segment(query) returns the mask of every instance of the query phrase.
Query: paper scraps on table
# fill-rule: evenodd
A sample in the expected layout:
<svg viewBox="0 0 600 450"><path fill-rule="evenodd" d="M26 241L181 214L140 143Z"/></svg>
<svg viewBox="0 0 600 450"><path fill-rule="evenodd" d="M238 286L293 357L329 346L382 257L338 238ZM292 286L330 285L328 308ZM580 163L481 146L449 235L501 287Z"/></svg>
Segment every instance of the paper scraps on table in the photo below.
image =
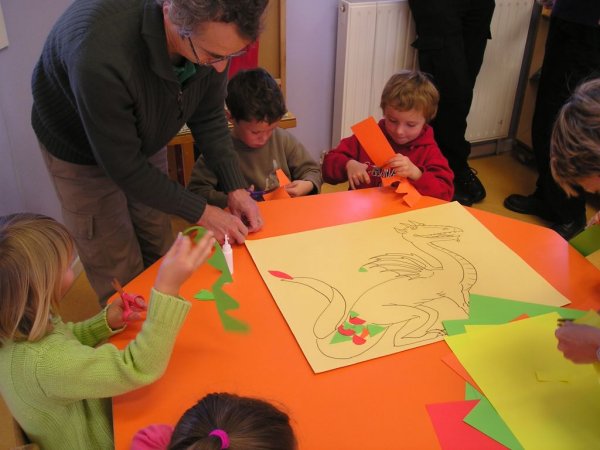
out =
<svg viewBox="0 0 600 450"><path fill-rule="evenodd" d="M353 132L368 155L378 167L383 167L395 154L390 144L372 116L350 127ZM402 195L402 200L410 207L415 206L422 196L406 178L395 175L395 176L382 178L382 186L389 186L398 182L396 192Z"/></svg>
<svg viewBox="0 0 600 450"><path fill-rule="evenodd" d="M443 450L498 450L506 449L506 447L465 423L463 419L477 404L480 400L469 400L465 401L460 401L426 405L427 410L438 438L440 445Z"/></svg>
<svg viewBox="0 0 600 450"><path fill-rule="evenodd" d="M227 331L246 332L249 330L249 326L243 322L230 316L227 312L239 308L239 303L232 297L223 290L223 285L232 281L232 277L223 254L221 247L218 242L215 242L215 250L212 256L208 259L207 263L222 273L212 286L211 290L203 289L193 297L200 301L214 300L216 305L217 311L224 327ZM191 236L196 244L202 237L206 231L203 227L197 226L193 226L186 229L183 234Z"/></svg>

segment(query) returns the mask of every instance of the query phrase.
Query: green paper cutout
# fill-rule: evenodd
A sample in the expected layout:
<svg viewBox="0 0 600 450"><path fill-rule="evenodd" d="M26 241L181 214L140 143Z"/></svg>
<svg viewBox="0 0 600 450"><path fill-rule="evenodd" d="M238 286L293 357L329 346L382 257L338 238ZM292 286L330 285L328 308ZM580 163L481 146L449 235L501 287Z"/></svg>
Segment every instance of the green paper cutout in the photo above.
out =
<svg viewBox="0 0 600 450"><path fill-rule="evenodd" d="M465 400L478 400L482 398L483 398L483 396L477 389L473 387L470 383L466 382L465 385Z"/></svg>
<svg viewBox="0 0 600 450"><path fill-rule="evenodd" d="M354 318L360 315L356 312L351 310L350 312L349 310L349 316L350 318Z"/></svg>
<svg viewBox="0 0 600 450"><path fill-rule="evenodd" d="M367 272L368 270L364 267L360 267L359 270L359 272Z"/></svg>
<svg viewBox="0 0 600 450"><path fill-rule="evenodd" d="M332 344L334 344L344 342L348 342L348 341L352 340L352 336L345 336L338 332L336 332L333 336L330 342Z"/></svg>
<svg viewBox="0 0 600 450"><path fill-rule="evenodd" d="M200 300L214 300L215 298L212 292L208 290L204 289L198 293L194 295L194 298Z"/></svg>
<svg viewBox="0 0 600 450"><path fill-rule="evenodd" d="M504 324L523 314L534 316L555 312L564 318L575 319L584 315L585 311L546 305L537 304L511 300L474 294L470 294L470 300L469 319L451 320L443 321L444 327L449 336L459 334L465 332L464 325L498 324Z"/></svg>
<svg viewBox="0 0 600 450"><path fill-rule="evenodd" d="M523 450L523 448L509 428L498 414L486 397L482 397L477 404L462 420L503 445L512 450Z"/></svg>
<svg viewBox="0 0 600 450"><path fill-rule="evenodd" d="M370 324L366 326L370 336L374 336L382 332L386 329L386 327L375 324Z"/></svg>
<svg viewBox="0 0 600 450"><path fill-rule="evenodd" d="M465 400L480 400L476 406L464 417L464 422L472 426L493 439L512 450L523 450L523 448L516 438L495 410L487 398L483 395L469 383L465 383Z"/></svg>
<svg viewBox="0 0 600 450"><path fill-rule="evenodd" d="M231 316L226 312L239 308L239 303L222 289L223 285L232 281L232 277L223 254L222 249L218 242L215 242L215 252L207 261L210 265L222 273L212 286L212 290L218 314L226 331L245 332L249 331L249 326L242 321ZM183 234L187 235L196 232L196 234L193 239L197 243L202 237L206 231L203 227L193 226L184 230Z"/></svg>
<svg viewBox="0 0 600 450"><path fill-rule="evenodd" d="M600 249L600 224L596 224L591 226L590 226L570 240L569 239L569 244L585 257L591 254Z"/></svg>

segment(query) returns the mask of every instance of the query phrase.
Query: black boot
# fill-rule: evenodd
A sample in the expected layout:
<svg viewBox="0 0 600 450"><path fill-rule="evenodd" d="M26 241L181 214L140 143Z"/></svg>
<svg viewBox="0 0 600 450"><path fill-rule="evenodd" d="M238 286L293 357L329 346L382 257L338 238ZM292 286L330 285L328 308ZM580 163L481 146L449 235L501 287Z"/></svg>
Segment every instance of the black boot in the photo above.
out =
<svg viewBox="0 0 600 450"><path fill-rule="evenodd" d="M469 166L467 171L460 173L455 173L454 185L455 191L453 199L466 206L470 206L474 203L476 203L484 199L486 195L486 191L483 185L477 176L477 171Z"/></svg>

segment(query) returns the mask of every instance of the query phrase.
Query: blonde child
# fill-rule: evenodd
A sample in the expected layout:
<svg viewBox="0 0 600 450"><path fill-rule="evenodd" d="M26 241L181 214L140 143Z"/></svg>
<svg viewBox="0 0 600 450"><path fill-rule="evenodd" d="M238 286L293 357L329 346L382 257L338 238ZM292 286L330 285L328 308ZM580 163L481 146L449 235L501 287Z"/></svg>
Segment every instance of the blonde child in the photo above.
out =
<svg viewBox="0 0 600 450"><path fill-rule="evenodd" d="M265 401L226 393L214 393L208 395L186 411L174 428L166 425L152 425L138 432L132 442L131 450L177 450L200 449L259 450L297 450L297 445L295 436L286 414Z"/></svg>
<svg viewBox="0 0 600 450"><path fill-rule="evenodd" d="M145 323L136 338L123 350L100 342L125 328L121 299L117 299L96 316L79 323L63 323L58 314L59 301L75 279L70 265L75 254L72 239L64 226L45 216L29 214L16 214L0 218L0 297L2 304L0 311L0 392L12 413L31 441L45 450L109 449L113 447L110 398L149 384L161 376L167 366L177 334L191 305L178 296L179 287L210 254L214 239L210 232L194 247L188 237L179 236L164 258L152 290ZM146 306L142 300L134 309L134 320Z"/></svg>
<svg viewBox="0 0 600 450"><path fill-rule="evenodd" d="M453 173L435 141L433 131L428 124L436 115L439 96L437 89L424 73L413 71L404 71L395 74L389 79L383 90L380 104L384 118L379 122L379 126L396 154L382 167L376 167L354 135L342 140L338 146L325 155L322 166L323 181L332 184L336 184L348 181L350 190L381 186L381 175L395 174L407 178L421 194L448 200L452 199L454 190L453 183Z"/></svg>
<svg viewBox="0 0 600 450"><path fill-rule="evenodd" d="M581 84L562 108L556 120L551 139L550 162L552 174L557 183L570 195L579 195L575 187L579 186L590 193L600 194L600 77ZM600 329L589 325L567 322L557 329L555 334L558 339L558 348L564 353L565 357L576 363L600 363ZM588 226L599 226L600 216L598 213L589 221Z"/></svg>
<svg viewBox="0 0 600 450"><path fill-rule="evenodd" d="M286 112L286 108L282 93L277 83L266 70L259 68L239 71L229 82L226 101L228 118L233 124L232 134L235 150L238 155L242 171L251 190L251 194L255 200L262 200L262 194L273 190L279 186L275 170L280 168L292 182L284 187L290 197L295 197L318 193L322 184L322 179L319 165L310 155L301 143L286 131L278 127L280 120ZM200 195L207 199L208 204L225 208L227 204L227 194L217 175L217 170L209 166L201 155L195 163L187 188L192 192Z"/></svg>

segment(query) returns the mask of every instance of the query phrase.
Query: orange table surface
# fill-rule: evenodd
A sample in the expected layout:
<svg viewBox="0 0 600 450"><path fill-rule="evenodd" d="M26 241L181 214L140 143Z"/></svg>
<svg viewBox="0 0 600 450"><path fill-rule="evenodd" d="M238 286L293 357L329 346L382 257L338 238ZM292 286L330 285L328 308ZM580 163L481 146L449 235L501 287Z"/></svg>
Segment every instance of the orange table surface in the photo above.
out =
<svg viewBox="0 0 600 450"><path fill-rule="evenodd" d="M207 264L184 284L181 293L193 306L180 334L167 370L162 378L151 385L112 399L116 449L128 449L135 431L153 423L175 424L182 413L209 392L229 392L262 398L281 406L291 417L301 449L435 449L440 447L424 405L464 399L464 381L440 360L450 352L444 341L327 372L314 374L258 272L245 246L234 246L235 270L232 283L226 289L240 304L240 308L231 313L251 326L248 334L229 333L222 328L214 303L194 300L193 295L202 289L210 287L219 273ZM482 223L573 302L569 307L581 309L600 308L600 272L552 230L474 209L466 208ZM409 211L392 190L375 188L260 203L266 227L249 238L262 238L347 223ZM125 287L130 291L148 295L158 268L158 262ZM121 349L135 336L141 324L132 324L122 333L111 339ZM419 202L418 208L442 204L440 200L425 197Z"/></svg>

